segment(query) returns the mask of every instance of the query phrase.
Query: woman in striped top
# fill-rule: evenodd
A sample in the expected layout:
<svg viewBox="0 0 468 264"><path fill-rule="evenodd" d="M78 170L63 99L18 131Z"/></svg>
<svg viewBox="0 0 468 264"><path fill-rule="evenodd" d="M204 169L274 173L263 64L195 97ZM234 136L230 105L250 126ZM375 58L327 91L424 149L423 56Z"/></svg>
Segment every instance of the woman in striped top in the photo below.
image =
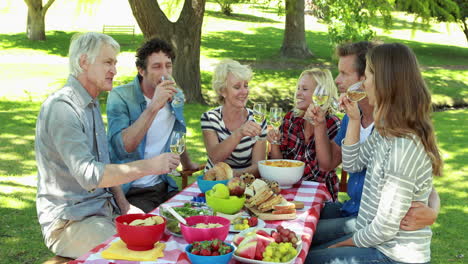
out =
<svg viewBox="0 0 468 264"><path fill-rule="evenodd" d="M371 105L375 107L374 117L375 123L374 133L361 145L359 141L359 131L360 115L356 104L345 98L341 99L349 117L348 131L342 145L343 163L344 170L355 172L367 167L360 209L357 220L355 233L350 238L346 237L328 249L313 251L308 255L308 263L377 263L430 263L430 246L432 233L429 227L414 231L407 231L400 229L400 222L410 207L412 201L419 201L427 204L432 187L432 175L442 175L442 161L437 147L431 117L431 98L430 93L422 78L417 60L413 52L406 45L394 43L381 45L374 48L367 54L364 87Z"/></svg>
<svg viewBox="0 0 468 264"><path fill-rule="evenodd" d="M214 72L212 84L213 88L218 96L218 102L222 105L201 115L201 125L204 141L208 156L208 160L205 171L211 168L218 162L224 162L228 164L233 168L235 177L245 172L251 173L258 177L258 172L257 161L265 159L266 151L266 147L264 139L266 136L266 121L259 125L253 121L253 110L246 108L249 91L248 83L251 79L253 74L249 67L233 60L224 60L217 65ZM260 136L260 140L255 140L255 136Z"/></svg>

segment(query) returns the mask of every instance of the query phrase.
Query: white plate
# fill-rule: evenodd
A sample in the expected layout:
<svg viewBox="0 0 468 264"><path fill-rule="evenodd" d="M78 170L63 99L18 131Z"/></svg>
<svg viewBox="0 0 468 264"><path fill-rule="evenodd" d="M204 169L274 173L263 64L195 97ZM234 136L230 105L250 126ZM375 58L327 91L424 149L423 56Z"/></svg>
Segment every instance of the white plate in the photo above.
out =
<svg viewBox="0 0 468 264"><path fill-rule="evenodd" d="M258 218L258 221L257 226L253 227L249 227L252 228L261 228L265 227L266 223L262 220ZM234 233L239 233L243 231L245 230L239 230L234 229L234 225L232 223L230 226L229 232ZM244 229L246 230L248 229Z"/></svg>
<svg viewBox="0 0 468 264"><path fill-rule="evenodd" d="M277 263L287 264L294 263L296 259L300 253L302 249L302 242L301 237L296 234L297 238L298 238L298 242L296 245L297 253L295 257L289 261L287 262L272 262L262 261L251 259L244 258L236 255L234 251L233 257L238 261L243 263L260 264L279 264ZM239 233L242 235L251 232L251 231L260 229L266 231L267 233L271 233L272 229L276 231L276 229L270 228L263 228L254 227L246 229ZM236 248L236 250L238 246L237 244Z"/></svg>

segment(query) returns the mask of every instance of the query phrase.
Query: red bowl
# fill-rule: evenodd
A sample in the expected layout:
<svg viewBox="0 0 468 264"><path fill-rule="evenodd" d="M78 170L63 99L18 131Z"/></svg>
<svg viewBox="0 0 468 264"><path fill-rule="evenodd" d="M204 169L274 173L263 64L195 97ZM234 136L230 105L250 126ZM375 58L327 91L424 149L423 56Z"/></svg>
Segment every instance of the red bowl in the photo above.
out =
<svg viewBox="0 0 468 264"><path fill-rule="evenodd" d="M216 216L205 216L202 215L198 216L192 216L185 218L187 225L180 224L182 234L184 238L188 243L192 243L196 241L203 241L217 239L224 241L229 233L230 220L222 217ZM198 228L190 227L199 223L203 223L207 224L212 223L217 223L222 225L222 227L210 228Z"/></svg>
<svg viewBox="0 0 468 264"><path fill-rule="evenodd" d="M133 226L127 225L134 220L139 219L145 219L155 215L149 214L128 214L124 215L118 216L115 220L117 232L120 237L125 243L128 249L136 251L142 251L149 250L154 248L154 244L160 240L163 236L166 224L166 219L162 217L164 221L163 223L157 225L145 226ZM124 224L125 221L128 224Z"/></svg>

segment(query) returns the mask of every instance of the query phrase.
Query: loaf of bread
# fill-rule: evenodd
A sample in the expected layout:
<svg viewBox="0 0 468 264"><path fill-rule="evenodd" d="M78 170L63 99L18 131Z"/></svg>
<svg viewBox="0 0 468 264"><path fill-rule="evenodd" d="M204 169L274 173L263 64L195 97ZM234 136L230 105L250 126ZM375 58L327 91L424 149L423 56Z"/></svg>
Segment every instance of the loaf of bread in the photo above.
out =
<svg viewBox="0 0 468 264"><path fill-rule="evenodd" d="M205 174L203 179L206 180L212 180L210 181L219 180L228 180L232 178L233 177L233 173L232 169L227 163L223 162L218 162L214 167L208 170Z"/></svg>

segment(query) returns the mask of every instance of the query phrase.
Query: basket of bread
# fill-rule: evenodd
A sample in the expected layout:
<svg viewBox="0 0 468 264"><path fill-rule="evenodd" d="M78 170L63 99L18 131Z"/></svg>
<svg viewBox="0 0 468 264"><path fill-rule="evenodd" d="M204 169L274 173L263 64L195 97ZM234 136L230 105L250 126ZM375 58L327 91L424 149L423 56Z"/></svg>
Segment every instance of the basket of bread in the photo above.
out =
<svg viewBox="0 0 468 264"><path fill-rule="evenodd" d="M214 167L206 171L204 174L197 177L197 183L202 193L206 193L207 191L212 189L215 185L220 183L226 185L227 185L229 181L233 176L233 172L230 166L226 163L222 162L218 162Z"/></svg>

